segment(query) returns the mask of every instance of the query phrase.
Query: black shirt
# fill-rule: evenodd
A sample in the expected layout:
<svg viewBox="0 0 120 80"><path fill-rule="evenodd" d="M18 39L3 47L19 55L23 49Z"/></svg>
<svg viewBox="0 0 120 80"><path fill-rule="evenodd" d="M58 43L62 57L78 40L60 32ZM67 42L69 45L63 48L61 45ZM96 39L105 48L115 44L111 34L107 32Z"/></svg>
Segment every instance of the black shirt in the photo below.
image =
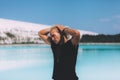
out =
<svg viewBox="0 0 120 80"><path fill-rule="evenodd" d="M78 50L78 46L80 45L74 46L71 41L72 40L68 40L67 42L61 45L58 45L53 42L51 42L51 47L53 52L54 60L54 64L53 77L52 78L56 80L56 79L59 80L78 80L78 77L76 76L75 67L77 58Z"/></svg>

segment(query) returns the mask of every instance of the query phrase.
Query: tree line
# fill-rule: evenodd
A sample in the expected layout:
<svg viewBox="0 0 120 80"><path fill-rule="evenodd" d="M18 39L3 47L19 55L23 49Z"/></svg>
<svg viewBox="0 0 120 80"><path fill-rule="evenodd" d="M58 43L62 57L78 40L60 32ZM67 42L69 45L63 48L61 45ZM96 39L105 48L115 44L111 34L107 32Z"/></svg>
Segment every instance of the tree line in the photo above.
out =
<svg viewBox="0 0 120 80"><path fill-rule="evenodd" d="M85 42L92 43L120 43L120 34L110 35L98 34L100 35L83 35L80 41L80 42L87 43Z"/></svg>

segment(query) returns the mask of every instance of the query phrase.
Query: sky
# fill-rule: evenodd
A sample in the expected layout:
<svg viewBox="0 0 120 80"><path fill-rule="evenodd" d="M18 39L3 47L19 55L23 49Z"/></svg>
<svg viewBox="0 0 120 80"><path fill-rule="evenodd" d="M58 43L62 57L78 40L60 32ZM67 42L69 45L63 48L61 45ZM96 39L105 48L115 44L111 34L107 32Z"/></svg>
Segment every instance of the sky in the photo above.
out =
<svg viewBox="0 0 120 80"><path fill-rule="evenodd" d="M61 25L70 26L71 28L84 30L96 32L102 34L116 34L120 33L120 0L0 0L0 18L10 19L15 20L29 22L40 24L50 25L61 24Z"/></svg>

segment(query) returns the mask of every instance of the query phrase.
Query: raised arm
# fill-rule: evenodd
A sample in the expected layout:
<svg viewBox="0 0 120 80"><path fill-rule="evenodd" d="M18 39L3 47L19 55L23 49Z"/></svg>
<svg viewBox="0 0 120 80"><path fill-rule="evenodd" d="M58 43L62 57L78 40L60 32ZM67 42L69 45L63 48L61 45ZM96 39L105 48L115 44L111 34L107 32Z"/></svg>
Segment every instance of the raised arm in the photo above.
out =
<svg viewBox="0 0 120 80"><path fill-rule="evenodd" d="M72 37L71 42L72 40L73 45L77 45L79 43L80 39L80 32L78 30L72 29L59 25L58 27L62 30L60 31L62 31L66 33L71 35Z"/></svg>
<svg viewBox="0 0 120 80"><path fill-rule="evenodd" d="M49 31L50 33L50 28L46 28L41 30L38 32L38 34L43 41L47 44L50 44L50 37L48 35Z"/></svg>
<svg viewBox="0 0 120 80"><path fill-rule="evenodd" d="M77 45L79 43L80 39L80 32L76 30L68 28L64 28L63 31L66 33L71 35L72 37L71 42L72 40L73 45Z"/></svg>

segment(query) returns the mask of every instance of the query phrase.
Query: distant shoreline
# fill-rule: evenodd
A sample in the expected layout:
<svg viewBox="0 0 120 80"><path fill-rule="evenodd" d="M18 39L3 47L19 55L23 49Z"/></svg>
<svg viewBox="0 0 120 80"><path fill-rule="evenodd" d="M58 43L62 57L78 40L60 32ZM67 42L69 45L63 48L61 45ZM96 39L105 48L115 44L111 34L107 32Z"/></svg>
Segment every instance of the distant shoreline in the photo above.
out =
<svg viewBox="0 0 120 80"><path fill-rule="evenodd" d="M104 45L102 44L107 45L120 45L120 43L79 43L79 45ZM37 45L48 45L44 43L33 44L35 43L31 44L24 44L20 43L22 44L0 44L0 46L6 46L17 45L22 46L31 45L29 46L34 45L32 46Z"/></svg>
<svg viewBox="0 0 120 80"><path fill-rule="evenodd" d="M113 44L118 45L120 45L120 43L119 43L113 42L115 43L78 43L81 45L104 45L102 44L109 45L115 45Z"/></svg>

